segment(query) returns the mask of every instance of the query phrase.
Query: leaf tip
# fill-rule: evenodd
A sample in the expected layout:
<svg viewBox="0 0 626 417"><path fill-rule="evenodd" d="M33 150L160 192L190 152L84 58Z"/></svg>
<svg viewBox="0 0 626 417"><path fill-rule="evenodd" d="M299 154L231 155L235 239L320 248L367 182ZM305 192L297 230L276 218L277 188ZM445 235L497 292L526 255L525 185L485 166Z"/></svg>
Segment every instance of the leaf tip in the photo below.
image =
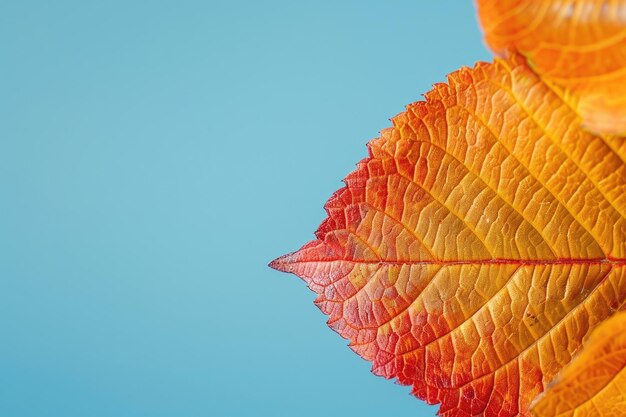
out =
<svg viewBox="0 0 626 417"><path fill-rule="evenodd" d="M281 272L286 272L288 273L293 272L293 263L296 253L290 253L279 257L271 261L268 265L271 268Z"/></svg>

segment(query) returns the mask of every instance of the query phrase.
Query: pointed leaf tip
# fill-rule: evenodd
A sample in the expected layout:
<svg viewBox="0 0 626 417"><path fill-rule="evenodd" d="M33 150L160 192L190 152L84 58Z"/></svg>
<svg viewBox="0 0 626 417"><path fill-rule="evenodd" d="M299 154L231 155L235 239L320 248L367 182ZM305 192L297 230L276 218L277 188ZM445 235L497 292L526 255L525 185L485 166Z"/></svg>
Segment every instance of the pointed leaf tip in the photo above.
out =
<svg viewBox="0 0 626 417"><path fill-rule="evenodd" d="M282 261L282 256L271 261L267 266L278 271L284 272L284 264Z"/></svg>
<svg viewBox="0 0 626 417"><path fill-rule="evenodd" d="M271 261L268 265L271 268L281 272L288 272L286 273L292 272L292 267L291 265L293 261L294 256L296 252L290 253L279 257Z"/></svg>

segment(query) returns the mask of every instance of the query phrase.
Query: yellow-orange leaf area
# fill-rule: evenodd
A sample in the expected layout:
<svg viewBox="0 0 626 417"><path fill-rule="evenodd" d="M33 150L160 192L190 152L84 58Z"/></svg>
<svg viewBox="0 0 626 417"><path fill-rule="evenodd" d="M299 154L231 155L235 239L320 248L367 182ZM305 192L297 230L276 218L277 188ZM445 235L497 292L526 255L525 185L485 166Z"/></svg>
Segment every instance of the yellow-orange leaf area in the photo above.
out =
<svg viewBox="0 0 626 417"><path fill-rule="evenodd" d="M576 108L583 120L583 126L596 133L621 134L626 133L626 0L477 0L480 19L488 45L497 53L505 55L513 50L527 57L530 65L540 76Z"/></svg>
<svg viewBox="0 0 626 417"><path fill-rule="evenodd" d="M411 386L414 395L432 404L441 402L441 416L529 416L529 405L578 350L588 331L622 307L626 299L626 140L596 137L579 128L576 114L518 58L458 70L449 76L448 84L437 84L423 102L414 103L392 120L393 126L369 144L369 154L345 180L346 186L335 193L325 205L328 216L316 233L317 239L271 263L272 268L300 275L317 295L316 304L329 318L328 325L350 341L351 349L373 363L373 372Z"/></svg>
<svg viewBox="0 0 626 417"><path fill-rule="evenodd" d="M532 410L535 417L626 417L626 312L621 312L600 325L592 334L589 340L585 342L583 351L571 364L567 366L557 379L542 396Z"/></svg>

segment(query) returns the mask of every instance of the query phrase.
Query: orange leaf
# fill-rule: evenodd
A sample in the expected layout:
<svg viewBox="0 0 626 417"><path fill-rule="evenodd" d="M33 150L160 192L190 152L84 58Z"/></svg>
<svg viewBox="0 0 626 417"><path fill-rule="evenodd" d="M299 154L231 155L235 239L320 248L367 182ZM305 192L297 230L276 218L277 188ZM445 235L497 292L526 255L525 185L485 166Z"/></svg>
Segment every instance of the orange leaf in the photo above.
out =
<svg viewBox="0 0 626 417"><path fill-rule="evenodd" d="M594 417L626 417L626 312L622 312L603 323L592 333L583 351L571 364L566 367L554 383L539 400L532 410L535 417L581 417L585 416Z"/></svg>
<svg viewBox="0 0 626 417"><path fill-rule="evenodd" d="M346 186L335 193L325 206L328 216L316 233L317 238L296 252L272 261L272 268L297 274L318 294L316 304L329 318L329 326L348 339L353 350L372 363L374 373L412 386L414 395L431 403L441 403L440 413L445 416L529 416L529 405L577 351L588 332L622 306L626 299L626 164L626 141L597 137L578 128L576 114L517 57L459 70L449 76L448 84L437 84L423 102L414 103L392 120L393 126L369 144L369 154L345 180Z"/></svg>
<svg viewBox="0 0 626 417"><path fill-rule="evenodd" d="M603 0L567 1L537 0L477 0L479 15L487 43L497 53L518 52L527 57L532 68L556 89L562 89L564 97L577 109L583 120L584 126L595 132L621 134L626 133L626 0L607 1Z"/></svg>

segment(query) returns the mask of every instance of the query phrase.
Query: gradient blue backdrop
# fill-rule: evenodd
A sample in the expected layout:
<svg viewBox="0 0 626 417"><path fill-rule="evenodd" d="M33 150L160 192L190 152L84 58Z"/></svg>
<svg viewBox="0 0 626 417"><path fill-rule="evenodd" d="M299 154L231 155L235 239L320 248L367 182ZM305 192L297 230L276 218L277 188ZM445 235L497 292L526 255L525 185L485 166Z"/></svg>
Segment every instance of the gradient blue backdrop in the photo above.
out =
<svg viewBox="0 0 626 417"><path fill-rule="evenodd" d="M321 206L366 152L365 143L389 124L388 120L455 68L490 58L483 46L470 0L324 1L74 1L2 1L0 12L0 415L9 417L188 416L433 416L436 410L408 396L409 389L369 374L369 365L346 348L346 342L326 327L323 315L313 306L313 294L295 277L267 269L270 260L307 242L325 215Z"/></svg>

